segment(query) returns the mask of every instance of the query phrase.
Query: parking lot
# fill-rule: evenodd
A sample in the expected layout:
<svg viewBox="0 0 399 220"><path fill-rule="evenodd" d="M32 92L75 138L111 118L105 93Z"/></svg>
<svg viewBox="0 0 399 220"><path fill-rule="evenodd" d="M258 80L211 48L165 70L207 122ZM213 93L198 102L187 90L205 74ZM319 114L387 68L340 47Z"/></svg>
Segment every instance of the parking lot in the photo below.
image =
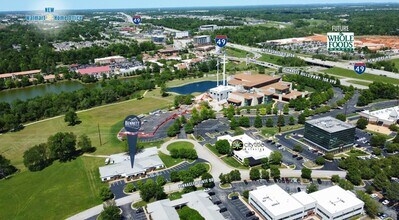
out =
<svg viewBox="0 0 399 220"><path fill-rule="evenodd" d="M130 204L127 204L119 207L123 210L122 215L122 219L131 220L147 220L146 216L144 212L145 211L143 211L136 213L136 210L132 209Z"/></svg>
<svg viewBox="0 0 399 220"><path fill-rule="evenodd" d="M222 118L218 119L212 119L204 121L201 123L195 126L194 131L194 135L203 137L205 139L204 140L200 142L204 143L208 143L213 144L216 142L216 137L219 136L229 134L228 132L230 128L229 123L227 118ZM214 135L214 137L211 136Z"/></svg>

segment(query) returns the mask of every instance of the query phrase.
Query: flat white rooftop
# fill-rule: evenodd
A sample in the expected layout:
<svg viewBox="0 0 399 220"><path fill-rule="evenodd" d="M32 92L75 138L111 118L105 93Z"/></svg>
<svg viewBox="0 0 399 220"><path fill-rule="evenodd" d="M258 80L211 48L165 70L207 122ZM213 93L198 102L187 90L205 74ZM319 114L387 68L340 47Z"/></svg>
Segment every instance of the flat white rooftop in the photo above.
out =
<svg viewBox="0 0 399 220"><path fill-rule="evenodd" d="M364 202L357 198L352 192L345 190L340 187L336 185L310 194L308 194L312 197L317 201L319 207L320 205L330 213L334 215L335 213L339 213L346 210L351 207L357 206L364 205Z"/></svg>
<svg viewBox="0 0 399 220"><path fill-rule="evenodd" d="M370 119L379 120L385 121L393 123L399 120L399 106L373 111L366 110L362 112L361 111L361 115L365 117L370 117Z"/></svg>
<svg viewBox="0 0 399 220"><path fill-rule="evenodd" d="M218 137L217 140L227 140L230 144L235 140L240 140L244 143L244 147L242 150L238 151L234 151L234 154L241 158L247 158L251 157L255 159L256 160L261 159L267 157L269 157L272 152L272 150L271 150L264 145L262 141L258 140L256 140L245 134L241 135L232 137L231 135L226 135Z"/></svg>
<svg viewBox="0 0 399 220"><path fill-rule="evenodd" d="M223 92L227 92L235 90L235 88L231 86L226 86L220 85L216 87L210 89L210 92L220 93Z"/></svg>
<svg viewBox="0 0 399 220"><path fill-rule="evenodd" d="M302 205L307 206L313 204L317 203L316 202L316 200L304 191L303 191L290 195L294 198L302 204Z"/></svg>
<svg viewBox="0 0 399 220"><path fill-rule="evenodd" d="M332 133L348 129L352 128L356 127L355 126L345 122L339 120L330 116L325 117L321 118L306 121L306 123L319 128L328 132Z"/></svg>
<svg viewBox="0 0 399 220"><path fill-rule="evenodd" d="M303 208L303 205L294 198L288 194L285 190L281 189L277 184L269 186L260 186L255 190L250 192L251 196L255 198L270 212L275 216L279 216L288 212L297 210Z"/></svg>

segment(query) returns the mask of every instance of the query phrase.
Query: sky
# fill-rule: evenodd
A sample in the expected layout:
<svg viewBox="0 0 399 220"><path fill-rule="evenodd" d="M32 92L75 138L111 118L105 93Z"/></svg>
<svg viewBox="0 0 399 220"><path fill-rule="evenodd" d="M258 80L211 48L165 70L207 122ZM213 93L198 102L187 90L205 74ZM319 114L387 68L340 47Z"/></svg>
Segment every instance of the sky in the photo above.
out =
<svg viewBox="0 0 399 220"><path fill-rule="evenodd" d="M201 7L206 6L229 6L252 5L264 5L287 4L300 4L323 3L356 3L385 2L380 0L300 0L302 1L294 0L142 0L144 1L136 0L0 0L0 11L19 11L42 10L46 7L53 7L57 10L80 9L120 9L124 8L128 9L135 8L153 8L176 7L193 7L197 6ZM399 3L399 0L387 0L386 2L392 2Z"/></svg>

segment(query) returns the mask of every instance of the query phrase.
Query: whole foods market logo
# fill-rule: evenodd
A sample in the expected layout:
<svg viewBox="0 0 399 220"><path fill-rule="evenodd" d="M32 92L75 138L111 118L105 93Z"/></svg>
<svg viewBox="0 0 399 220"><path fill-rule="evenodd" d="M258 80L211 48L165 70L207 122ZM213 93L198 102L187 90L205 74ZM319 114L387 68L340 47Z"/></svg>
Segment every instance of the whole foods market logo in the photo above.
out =
<svg viewBox="0 0 399 220"><path fill-rule="evenodd" d="M353 51L354 49L354 33L352 32L331 32L327 33L327 47L328 51Z"/></svg>
<svg viewBox="0 0 399 220"><path fill-rule="evenodd" d="M81 15L55 15L54 13L55 9L49 7L44 9L45 14L39 15L29 15L25 17L26 21L81 21L83 20L83 16Z"/></svg>

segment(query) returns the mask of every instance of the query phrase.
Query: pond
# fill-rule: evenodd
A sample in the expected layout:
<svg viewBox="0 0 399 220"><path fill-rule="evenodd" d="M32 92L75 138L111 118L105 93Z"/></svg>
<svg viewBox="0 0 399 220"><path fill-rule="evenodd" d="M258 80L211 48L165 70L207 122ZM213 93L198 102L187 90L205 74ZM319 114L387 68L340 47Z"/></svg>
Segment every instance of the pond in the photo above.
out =
<svg viewBox="0 0 399 220"><path fill-rule="evenodd" d="M191 94L197 92L198 92L202 93L207 91L212 88L216 87L217 83L216 81L203 81L201 82L197 82L184 85L181 86L168 88L167 91L176 93L184 95Z"/></svg>

